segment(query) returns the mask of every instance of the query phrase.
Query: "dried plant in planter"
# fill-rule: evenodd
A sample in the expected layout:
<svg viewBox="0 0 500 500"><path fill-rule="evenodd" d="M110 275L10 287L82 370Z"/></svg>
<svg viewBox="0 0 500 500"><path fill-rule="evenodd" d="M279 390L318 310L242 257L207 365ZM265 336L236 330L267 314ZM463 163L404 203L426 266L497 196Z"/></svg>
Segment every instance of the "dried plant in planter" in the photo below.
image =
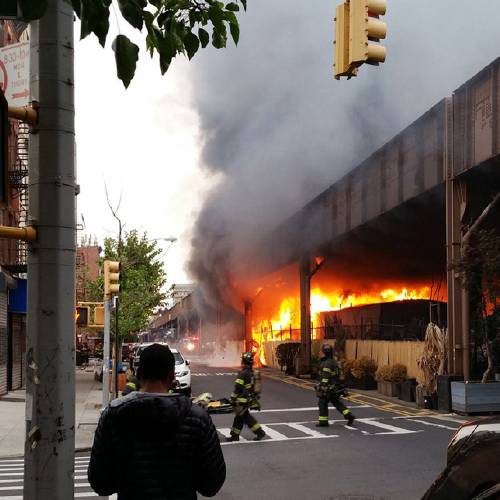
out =
<svg viewBox="0 0 500 500"><path fill-rule="evenodd" d="M436 392L437 388L437 381L438 375L442 375L445 371L447 350L446 352L447 340L447 333L446 329L441 329L433 323L429 323L426 330L424 349L422 356L417 360L417 364L422 371L423 377L419 384L427 394L432 394Z"/></svg>
<svg viewBox="0 0 500 500"><path fill-rule="evenodd" d="M358 379L361 379L365 377L374 377L378 367L377 363L373 360L363 355L359 360L355 360L351 368L351 372L354 377Z"/></svg>

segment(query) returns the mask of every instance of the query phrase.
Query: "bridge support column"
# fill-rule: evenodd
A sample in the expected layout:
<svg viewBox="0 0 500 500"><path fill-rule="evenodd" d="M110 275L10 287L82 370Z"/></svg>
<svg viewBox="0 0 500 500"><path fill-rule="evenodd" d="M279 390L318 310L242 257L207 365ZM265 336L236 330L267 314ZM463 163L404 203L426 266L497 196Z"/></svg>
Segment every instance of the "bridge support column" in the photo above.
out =
<svg viewBox="0 0 500 500"><path fill-rule="evenodd" d="M301 351L299 371L299 375L309 373L311 365L311 309L310 304L311 278L312 276L310 258L308 255L302 257L299 263L300 297L300 313L301 335Z"/></svg>
<svg viewBox="0 0 500 500"><path fill-rule="evenodd" d="M245 346L245 350L249 353L252 349L252 301L245 301L244 306L244 318Z"/></svg>
<svg viewBox="0 0 500 500"><path fill-rule="evenodd" d="M446 179L446 228L447 250L447 280L448 302L447 309L448 337L448 373L453 374L464 375L465 380L470 379L470 347L469 296L463 285L455 266L461 257L463 236L462 221L467 205L467 186L465 182L457 179Z"/></svg>

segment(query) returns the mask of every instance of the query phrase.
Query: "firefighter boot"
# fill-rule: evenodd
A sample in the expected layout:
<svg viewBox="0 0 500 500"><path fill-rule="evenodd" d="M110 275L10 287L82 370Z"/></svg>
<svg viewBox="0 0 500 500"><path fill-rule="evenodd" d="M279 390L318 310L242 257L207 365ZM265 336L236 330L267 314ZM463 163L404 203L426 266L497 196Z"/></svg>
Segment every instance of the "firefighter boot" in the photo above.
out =
<svg viewBox="0 0 500 500"><path fill-rule="evenodd" d="M355 419L355 416L349 411L348 413L344 415L347 421L347 426L351 427Z"/></svg>
<svg viewBox="0 0 500 500"><path fill-rule="evenodd" d="M259 429L256 433L256 435L253 440L255 441L259 441L265 438L266 437L266 433L261 429Z"/></svg>
<svg viewBox="0 0 500 500"><path fill-rule="evenodd" d="M316 427L329 427L329 425L328 421L320 421L315 424Z"/></svg>
<svg viewBox="0 0 500 500"><path fill-rule="evenodd" d="M231 433L229 437L226 437L225 441L228 442L235 442L239 441L239 435L237 434Z"/></svg>

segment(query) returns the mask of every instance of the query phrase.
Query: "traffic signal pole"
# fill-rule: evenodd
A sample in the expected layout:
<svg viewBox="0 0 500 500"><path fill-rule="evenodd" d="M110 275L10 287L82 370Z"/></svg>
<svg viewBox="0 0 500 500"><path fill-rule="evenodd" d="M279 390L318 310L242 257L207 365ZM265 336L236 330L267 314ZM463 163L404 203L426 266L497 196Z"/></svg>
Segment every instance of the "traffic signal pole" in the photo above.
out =
<svg viewBox="0 0 500 500"><path fill-rule="evenodd" d="M109 403L109 389L110 385L109 376L110 354L110 300L104 299L104 334L103 357L103 395L102 407L105 408Z"/></svg>
<svg viewBox="0 0 500 500"><path fill-rule="evenodd" d="M30 244L28 256L28 288L26 392L26 426L24 488L24 500L66 500L74 498L75 396L75 248L76 232L75 201L76 192L74 154L74 125L73 12L71 7L62 0L48 0L47 13L38 21L31 23L31 44L30 79L32 98L38 102L38 123L32 131L30 139L29 190L29 220L37 229L37 240Z"/></svg>

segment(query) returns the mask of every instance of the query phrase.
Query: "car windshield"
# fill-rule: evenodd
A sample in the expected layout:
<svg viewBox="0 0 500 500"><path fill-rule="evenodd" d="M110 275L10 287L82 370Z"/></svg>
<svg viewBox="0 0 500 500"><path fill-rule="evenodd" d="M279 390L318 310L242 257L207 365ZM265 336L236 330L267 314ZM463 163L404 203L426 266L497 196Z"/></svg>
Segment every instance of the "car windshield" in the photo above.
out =
<svg viewBox="0 0 500 500"><path fill-rule="evenodd" d="M184 363L184 359L180 353L179 352L175 352L173 353L175 360L175 365L180 365Z"/></svg>

